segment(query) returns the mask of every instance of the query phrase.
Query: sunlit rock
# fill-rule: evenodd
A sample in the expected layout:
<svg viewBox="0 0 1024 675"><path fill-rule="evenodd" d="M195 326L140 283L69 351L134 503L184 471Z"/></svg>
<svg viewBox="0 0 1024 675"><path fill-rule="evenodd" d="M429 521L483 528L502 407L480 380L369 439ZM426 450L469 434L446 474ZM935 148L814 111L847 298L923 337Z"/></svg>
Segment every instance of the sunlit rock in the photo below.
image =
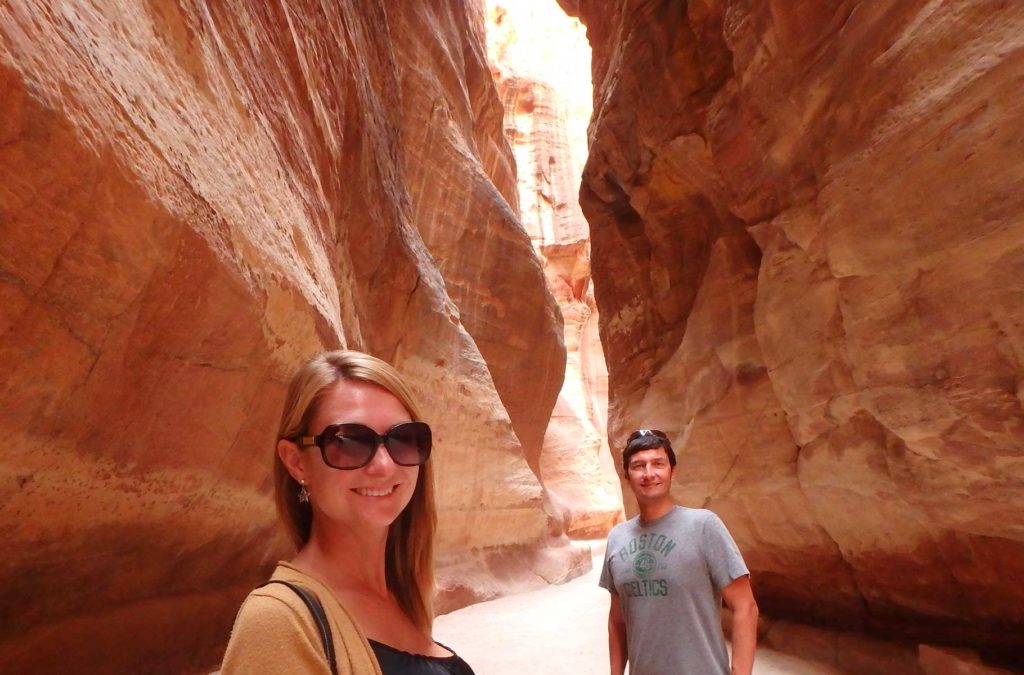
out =
<svg viewBox="0 0 1024 675"><path fill-rule="evenodd" d="M491 67L505 108L505 128L517 162L519 202L523 224L543 261L548 285L563 314L567 362L565 379L548 427L538 468L550 502L549 509L569 534L579 537L601 537L622 517L621 494L606 438L607 372L599 337L596 307L591 284L589 230L578 203L578 187L586 150L585 127L590 114L589 51L580 23L567 18L554 3L492 0L488 5L488 48Z"/></svg>
<svg viewBox="0 0 1024 675"><path fill-rule="evenodd" d="M546 511L543 491L523 447L537 454L560 386L564 361L560 317L525 233L508 207L515 194L511 155L502 133L500 104L483 57L482 18L439 3L292 3L145 3L126 0L103 3L6 2L0 22L0 423L6 439L0 470L5 563L0 574L0 664L15 672L134 672L180 673L216 664L241 597L288 551L273 514L269 467L285 381L299 361L322 348L357 347L391 360L408 376L436 433L441 605L563 579L581 565Z"/></svg>
<svg viewBox="0 0 1024 675"><path fill-rule="evenodd" d="M975 645L985 653L1020 654L1024 646L1024 520L1024 397L1024 180L1020 160L1024 109L1018 104L1024 7L1015 3L598 2L594 0L559 0L568 13L582 17L593 49L594 115L580 201L591 227L595 291L609 369L610 439L614 448L640 423L669 431L681 456L675 491L683 503L718 510L738 539L752 569L759 600L766 612L924 641Z"/></svg>

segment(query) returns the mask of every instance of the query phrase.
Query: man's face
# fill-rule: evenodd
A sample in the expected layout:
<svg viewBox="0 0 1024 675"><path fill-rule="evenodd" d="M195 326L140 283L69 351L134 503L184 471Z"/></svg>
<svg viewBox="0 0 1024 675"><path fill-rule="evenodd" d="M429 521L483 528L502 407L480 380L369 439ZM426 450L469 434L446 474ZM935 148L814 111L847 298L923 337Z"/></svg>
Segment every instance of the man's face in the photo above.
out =
<svg viewBox="0 0 1024 675"><path fill-rule="evenodd" d="M627 480L636 497L639 502L651 502L661 500L669 497L674 469L670 463L667 452L664 448L655 448L637 452L631 457L627 469Z"/></svg>

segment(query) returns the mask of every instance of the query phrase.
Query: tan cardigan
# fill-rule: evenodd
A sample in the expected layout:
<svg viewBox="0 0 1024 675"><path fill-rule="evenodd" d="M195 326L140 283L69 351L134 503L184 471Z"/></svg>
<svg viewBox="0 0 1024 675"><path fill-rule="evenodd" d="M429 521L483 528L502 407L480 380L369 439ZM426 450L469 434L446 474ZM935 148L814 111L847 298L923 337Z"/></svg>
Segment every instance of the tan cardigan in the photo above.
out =
<svg viewBox="0 0 1024 675"><path fill-rule="evenodd" d="M329 675L330 671L319 632L310 610L296 593L282 584L271 584L252 591L240 607L221 667L221 675L277 673L295 673ZM382 675L370 645L351 615L322 583L286 562L279 562L271 578L295 582L315 594L322 604L332 632L339 675Z"/></svg>

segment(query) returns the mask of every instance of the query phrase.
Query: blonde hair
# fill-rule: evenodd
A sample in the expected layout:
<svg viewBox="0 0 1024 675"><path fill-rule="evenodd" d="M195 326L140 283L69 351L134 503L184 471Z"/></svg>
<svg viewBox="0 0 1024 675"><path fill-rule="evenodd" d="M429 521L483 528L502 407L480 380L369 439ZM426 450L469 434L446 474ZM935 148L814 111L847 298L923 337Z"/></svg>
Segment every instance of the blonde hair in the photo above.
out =
<svg viewBox="0 0 1024 675"><path fill-rule="evenodd" d="M416 625L430 635L433 617L433 539L436 523L432 464L429 460L420 467L418 480L409 504L389 527L385 556L385 570L387 585L404 611ZM364 353L353 351L334 351L319 354L307 361L294 375L289 386L278 432L277 439L295 441L301 435L310 433L309 425L325 392L334 384L344 381L364 381L381 386L397 398L405 407L414 421L421 420L410 391L398 372L388 363ZM313 517L311 504L298 501L299 484L290 474L274 448L275 497L277 510L294 544L299 549L310 540Z"/></svg>

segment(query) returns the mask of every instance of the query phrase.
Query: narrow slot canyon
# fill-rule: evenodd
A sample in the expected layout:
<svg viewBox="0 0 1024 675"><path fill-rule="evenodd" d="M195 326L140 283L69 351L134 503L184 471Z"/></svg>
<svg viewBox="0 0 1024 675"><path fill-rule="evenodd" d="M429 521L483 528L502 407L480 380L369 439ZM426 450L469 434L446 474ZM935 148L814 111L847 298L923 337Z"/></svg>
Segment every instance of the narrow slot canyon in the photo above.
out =
<svg viewBox="0 0 1024 675"><path fill-rule="evenodd" d="M0 526L6 550L0 575L0 672L205 674L218 669L241 600L294 551L274 511L275 430L290 375L312 354L337 349L364 350L396 366L432 428L437 524L434 542L436 634L483 675L607 673L607 592L596 584L608 531L639 511L621 462L633 429L663 429L680 459L670 489L676 504L717 513L742 551L760 611L756 675L994 675L1024 671L1024 111L1017 89L1024 72L1024 6L1013 2L649 0L292 1L0 0L0 430Z"/></svg>

